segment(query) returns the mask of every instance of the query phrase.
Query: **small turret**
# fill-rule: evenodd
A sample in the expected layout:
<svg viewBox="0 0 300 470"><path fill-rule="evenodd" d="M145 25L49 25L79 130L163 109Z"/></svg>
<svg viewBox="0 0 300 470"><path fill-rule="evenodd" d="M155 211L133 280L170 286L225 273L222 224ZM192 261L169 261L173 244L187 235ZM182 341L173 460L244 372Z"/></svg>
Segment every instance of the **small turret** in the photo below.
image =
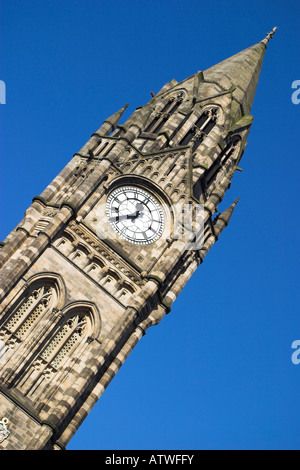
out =
<svg viewBox="0 0 300 470"><path fill-rule="evenodd" d="M124 112L127 108L129 104L127 103L118 111L104 121L102 125L96 133L103 136L108 135L115 129L119 122Z"/></svg>
<svg viewBox="0 0 300 470"><path fill-rule="evenodd" d="M224 229L229 223L232 216L234 210L236 206L239 201L238 197L225 211L218 215L214 222L214 229L216 236L219 236Z"/></svg>

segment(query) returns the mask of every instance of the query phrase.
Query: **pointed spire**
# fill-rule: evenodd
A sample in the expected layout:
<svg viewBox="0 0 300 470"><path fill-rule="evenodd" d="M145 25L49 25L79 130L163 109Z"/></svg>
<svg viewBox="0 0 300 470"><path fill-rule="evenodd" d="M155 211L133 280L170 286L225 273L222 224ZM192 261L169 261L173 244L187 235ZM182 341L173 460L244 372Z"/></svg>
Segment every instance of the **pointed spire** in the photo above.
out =
<svg viewBox="0 0 300 470"><path fill-rule="evenodd" d="M218 204L222 201L231 183L232 178L235 172L234 168L227 173L225 177L220 183L211 193L204 206L205 209L212 215L216 213Z"/></svg>
<svg viewBox="0 0 300 470"><path fill-rule="evenodd" d="M137 109L122 126L117 126L123 130L122 138L126 140L129 143L131 143L143 132L149 118L153 110L152 106L154 98L152 98L149 103Z"/></svg>
<svg viewBox="0 0 300 470"><path fill-rule="evenodd" d="M235 89L232 93L233 97L239 102L242 115L249 114L252 106L266 48L266 45L275 32L276 28L274 28L265 39L250 47L215 65L204 71L204 80L213 81L220 84L225 90L229 90L233 85ZM199 91L201 94L201 85Z"/></svg>
<svg viewBox="0 0 300 470"><path fill-rule="evenodd" d="M121 109L115 113L110 117L105 120L104 122L108 122L115 126L117 125L125 110L128 108L129 104L130 103L126 103Z"/></svg>
<svg viewBox="0 0 300 470"><path fill-rule="evenodd" d="M137 108L134 112L122 126L123 130L127 131L129 130L131 126L135 126L139 127L140 131L142 132L146 126L148 120L150 116L153 111L153 104L155 100L154 96L148 103L141 107Z"/></svg>
<svg viewBox="0 0 300 470"><path fill-rule="evenodd" d="M175 79L172 79L172 81L165 84L159 91L156 95L157 96L158 96L164 93L179 84L178 83Z"/></svg>
<svg viewBox="0 0 300 470"><path fill-rule="evenodd" d="M213 222L213 232L209 235L201 249L198 251L198 255L199 263L202 263L205 257L217 240L219 236L226 226L228 225L234 210L240 198L237 198L231 206L222 213L217 216Z"/></svg>
<svg viewBox="0 0 300 470"><path fill-rule="evenodd" d="M265 46L266 48L267 46L267 45L270 39L272 39L277 29L277 26L276 26L267 34L266 38L265 38L261 41Z"/></svg>
<svg viewBox="0 0 300 470"><path fill-rule="evenodd" d="M127 102L119 111L118 111L104 121L102 125L97 132L98 134L103 135L108 135L115 129L123 114L129 105Z"/></svg>
<svg viewBox="0 0 300 470"><path fill-rule="evenodd" d="M238 197L224 212L218 215L214 222L214 228L216 236L219 236L224 229L229 223L233 213L236 206L239 201Z"/></svg>
<svg viewBox="0 0 300 470"><path fill-rule="evenodd" d="M153 109L152 105L149 104L142 108L143 110L143 112L139 116L137 120L137 125L139 125L142 131L143 131L146 126L150 116L152 114L153 110Z"/></svg>

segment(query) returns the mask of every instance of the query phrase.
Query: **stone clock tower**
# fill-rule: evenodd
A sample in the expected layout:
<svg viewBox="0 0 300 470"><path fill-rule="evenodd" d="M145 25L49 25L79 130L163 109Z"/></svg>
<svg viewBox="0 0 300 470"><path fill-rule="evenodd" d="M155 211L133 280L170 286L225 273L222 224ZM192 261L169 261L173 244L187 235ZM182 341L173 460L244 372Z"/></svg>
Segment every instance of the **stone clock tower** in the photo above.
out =
<svg viewBox="0 0 300 470"><path fill-rule="evenodd" d="M264 40L224 61L179 83L175 79L168 83L146 104L135 111L123 125L118 124L127 105L107 120L40 195L34 198L22 221L0 245L0 292L1 302L0 337L0 448L5 449L64 449L67 444L134 347L149 327L159 323L205 256L229 222L237 201L221 214L217 209L239 167L253 119L250 112L266 48L275 28Z"/></svg>

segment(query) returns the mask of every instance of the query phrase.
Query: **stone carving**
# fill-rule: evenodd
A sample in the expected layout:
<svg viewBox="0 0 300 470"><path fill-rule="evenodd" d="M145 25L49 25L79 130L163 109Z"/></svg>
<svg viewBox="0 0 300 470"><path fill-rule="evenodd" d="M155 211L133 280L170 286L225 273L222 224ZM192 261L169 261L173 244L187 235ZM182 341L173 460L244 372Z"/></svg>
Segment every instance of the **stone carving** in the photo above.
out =
<svg viewBox="0 0 300 470"><path fill-rule="evenodd" d="M94 240L91 236L86 233L84 229L74 222L72 221L69 226L78 236L82 238L100 254L105 259L126 275L139 286L145 285L144 283L133 271L129 270L125 263L120 262L115 254L107 251L100 242Z"/></svg>
<svg viewBox="0 0 300 470"><path fill-rule="evenodd" d="M59 211L55 208L48 207L44 209L43 214L46 217L52 217Z"/></svg>

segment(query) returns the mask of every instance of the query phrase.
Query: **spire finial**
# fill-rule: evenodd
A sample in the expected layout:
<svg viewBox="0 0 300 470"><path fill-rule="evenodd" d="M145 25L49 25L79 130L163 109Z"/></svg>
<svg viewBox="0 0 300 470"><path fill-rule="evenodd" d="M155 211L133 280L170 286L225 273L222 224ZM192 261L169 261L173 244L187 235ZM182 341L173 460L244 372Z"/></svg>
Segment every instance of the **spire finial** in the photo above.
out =
<svg viewBox="0 0 300 470"><path fill-rule="evenodd" d="M129 105L129 103L127 103L118 111L104 121L102 125L98 130L97 133L100 135L108 135L115 129L119 122L124 112L127 108Z"/></svg>
<svg viewBox="0 0 300 470"><path fill-rule="evenodd" d="M236 206L239 201L238 197L225 211L217 215L217 216L214 221L214 226L215 234L218 236L229 223L232 215Z"/></svg>
<svg viewBox="0 0 300 470"><path fill-rule="evenodd" d="M277 26L275 26L267 35L262 42L266 45L268 44L269 40L273 38L273 36L275 33L277 29Z"/></svg>

